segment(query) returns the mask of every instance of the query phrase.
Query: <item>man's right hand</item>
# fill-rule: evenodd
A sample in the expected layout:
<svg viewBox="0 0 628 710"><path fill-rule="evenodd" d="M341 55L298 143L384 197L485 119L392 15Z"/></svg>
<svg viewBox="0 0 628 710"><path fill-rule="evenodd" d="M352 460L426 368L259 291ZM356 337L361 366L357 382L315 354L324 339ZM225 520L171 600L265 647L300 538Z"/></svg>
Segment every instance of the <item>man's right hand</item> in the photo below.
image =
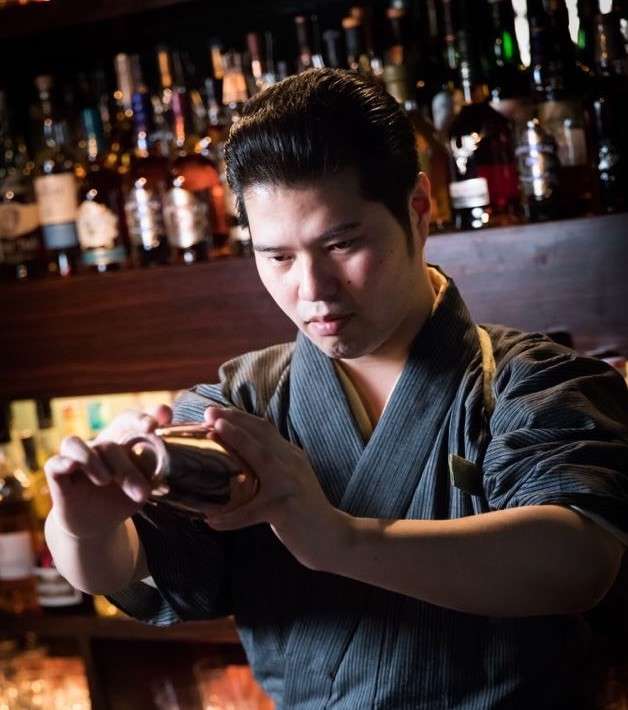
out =
<svg viewBox="0 0 628 710"><path fill-rule="evenodd" d="M172 413L169 407L161 405L152 416L136 411L128 411L121 414L89 444L75 436L66 437L61 444L59 454L49 459L44 466L53 505L52 512L61 528L72 535L81 538L96 537L111 532L142 507L150 492L149 485L141 471L133 464L128 452L120 443L129 433L146 433L171 422Z"/></svg>

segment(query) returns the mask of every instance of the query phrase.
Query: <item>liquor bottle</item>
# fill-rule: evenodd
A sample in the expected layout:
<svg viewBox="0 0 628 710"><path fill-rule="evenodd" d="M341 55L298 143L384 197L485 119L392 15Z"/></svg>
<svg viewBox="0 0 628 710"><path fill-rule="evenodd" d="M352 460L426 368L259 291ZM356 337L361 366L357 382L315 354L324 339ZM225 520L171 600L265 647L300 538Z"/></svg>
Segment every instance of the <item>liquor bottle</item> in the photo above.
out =
<svg viewBox="0 0 628 710"><path fill-rule="evenodd" d="M350 8L350 16L356 19L360 26L371 74L377 78L381 78L383 74L383 62L380 51L375 42L376 37L373 30L372 11L370 6L357 5Z"/></svg>
<svg viewBox="0 0 628 710"><path fill-rule="evenodd" d="M269 86L275 83L274 73L271 66L270 72L266 66L263 45L263 40L261 35L257 32L249 32L246 36L246 41L251 64L250 65L249 95L254 95Z"/></svg>
<svg viewBox="0 0 628 710"><path fill-rule="evenodd" d="M626 56L617 16L613 13L596 15L594 22L595 31L594 58L594 66L595 78L589 106L592 128L593 158L601 210L605 212L613 212L628 209L628 76L626 72Z"/></svg>
<svg viewBox="0 0 628 710"><path fill-rule="evenodd" d="M6 95L0 91L0 252L2 259L0 270L4 279L17 280L41 276L47 272L37 205L33 189L32 172L33 165L28 159L25 146L10 135Z"/></svg>
<svg viewBox="0 0 628 710"><path fill-rule="evenodd" d="M448 142L451 123L464 104L464 96L460 87L459 70L459 64L452 4L452 0L442 0L436 7L440 41L442 51L435 53L441 57L434 71L437 88L431 101L432 120L437 131L443 140Z"/></svg>
<svg viewBox="0 0 628 710"><path fill-rule="evenodd" d="M342 35L337 29L329 29L323 32L322 36L325 47L325 65L332 68L345 68L346 64L344 58L346 54L342 40Z"/></svg>
<svg viewBox="0 0 628 710"><path fill-rule="evenodd" d="M491 51L489 55L490 75L489 79L491 99L491 106L511 121L516 129L525 126L534 116L534 105L529 95L529 81L520 57L515 30L515 15L511 0L488 0Z"/></svg>
<svg viewBox="0 0 628 710"><path fill-rule="evenodd" d="M441 230L451 222L451 210L449 200L449 172L448 165L449 157L446 149L439 139L433 126L425 117L411 91L412 85L408 78L405 64L389 64L384 67L384 79L387 90L403 107L413 126L421 169L429 176L432 187L432 201L431 224L436 229Z"/></svg>
<svg viewBox="0 0 628 710"><path fill-rule="evenodd" d="M9 407L7 403L0 403L0 611L16 614L39 611L36 579L34 571L37 526L32 506L22 482L13 472L14 468L10 454Z"/></svg>
<svg viewBox="0 0 628 710"><path fill-rule="evenodd" d="M559 191L560 165L556 143L551 135L544 131L537 118L535 118L528 121L523 129L518 131L516 151L524 214L527 221L534 222L556 219L560 216Z"/></svg>
<svg viewBox="0 0 628 710"><path fill-rule="evenodd" d="M224 211L224 195L218 172L208 157L196 152L201 139L194 132L188 93L183 82L183 77L179 76L172 94L173 138L171 172L169 188L164 198L163 208L165 225L169 241L178 261L189 263L207 260L212 238L212 225L218 226L217 212L221 211L223 245L227 238L227 229ZM180 64L177 72L183 72Z"/></svg>
<svg viewBox="0 0 628 710"><path fill-rule="evenodd" d="M20 436L24 459L28 473L32 504L37 526L35 538L35 554L34 573L36 577L38 601L43 612L50 614L73 614L88 613L91 609L91 602L89 596L74 588L57 570L43 533L46 518L50 511L52 504L45 476L38 452L35 437L28 432Z"/></svg>
<svg viewBox="0 0 628 710"><path fill-rule="evenodd" d="M117 87L113 94L113 104L111 134L107 163L108 167L115 170L121 177L123 181L128 179L134 148L134 134L133 125L131 69L129 54L117 54L114 60Z"/></svg>
<svg viewBox="0 0 628 710"><path fill-rule="evenodd" d="M167 159L158 152L152 139L152 110L148 93L139 91L132 95L133 118L135 135L135 148L131 164L125 204L125 211L130 239L140 265L145 267L168 263L170 256L170 249L165 229L162 212L163 198L166 192L169 176Z"/></svg>
<svg viewBox="0 0 628 710"><path fill-rule="evenodd" d="M316 15L309 16L299 15L294 18L296 31L298 48L297 67L297 73L313 68L322 68L324 65L318 32L318 25Z"/></svg>
<svg viewBox="0 0 628 710"><path fill-rule="evenodd" d="M562 11L548 12L542 0L535 0L528 5L530 32L531 70L532 87L537 106L537 115L543 129L553 137L557 145L560 164L560 202L562 216L579 216L592 210L593 194L593 172L589 162L584 106L580 96L586 87L581 86L586 80L577 67L573 48Z"/></svg>
<svg viewBox="0 0 628 710"><path fill-rule="evenodd" d="M345 35L345 39L347 54L347 65L350 70L359 72L368 75L372 74L370 59L368 55L364 41L362 24L355 16L347 16L342 21L342 25Z"/></svg>
<svg viewBox="0 0 628 710"><path fill-rule="evenodd" d="M620 30L623 40L626 53L628 54L628 0L613 0L612 2L611 9L615 16L619 18L619 22Z"/></svg>
<svg viewBox="0 0 628 710"><path fill-rule="evenodd" d="M577 11L579 22L577 41L577 58L580 64L589 72L593 71L595 60L594 50L595 38L595 32L594 28L595 18L599 13L599 0L577 0Z"/></svg>
<svg viewBox="0 0 628 710"><path fill-rule="evenodd" d="M490 106L488 99L488 88L482 75L472 38L466 28L468 24L462 21L457 33L460 79L466 103L450 125L449 138L453 180L449 187L456 229L477 229L489 226L509 225L518 222L520 207L518 182L510 123L506 118ZM469 6L462 6L467 12Z"/></svg>
<svg viewBox="0 0 628 710"><path fill-rule="evenodd" d="M43 137L44 143L36 157L34 186L42 229L44 245L47 251L48 267L50 272L64 277L77 272L80 260L80 249L76 224L76 217L78 205L77 198L78 189L75 174L75 159L65 143L65 128L56 110L52 95L53 84L51 76L38 76L35 81L41 105Z"/></svg>
<svg viewBox="0 0 628 710"><path fill-rule="evenodd" d="M85 102L80 112L84 145L84 159L83 163L84 175L79 192L79 206L77 216L77 228L82 251L82 259L85 266L94 271L103 272L119 269L126 264L128 237L124 212L121 175L110 166L111 162L107 160L107 152L101 118L95 101L89 102L89 96L84 95Z"/></svg>
<svg viewBox="0 0 628 710"><path fill-rule="evenodd" d="M228 119L228 126L234 125L240 119L241 109L247 98L246 89L246 84L242 70L242 60L241 55L233 51L229 51L222 56L224 70L223 87L223 103ZM219 171L222 177L228 221L230 250L237 255L247 256L252 253L251 239L249 231L240 227L236 214L234 199L226 180L224 166L224 162L221 158L219 165ZM277 66L279 72L280 68L278 62Z"/></svg>

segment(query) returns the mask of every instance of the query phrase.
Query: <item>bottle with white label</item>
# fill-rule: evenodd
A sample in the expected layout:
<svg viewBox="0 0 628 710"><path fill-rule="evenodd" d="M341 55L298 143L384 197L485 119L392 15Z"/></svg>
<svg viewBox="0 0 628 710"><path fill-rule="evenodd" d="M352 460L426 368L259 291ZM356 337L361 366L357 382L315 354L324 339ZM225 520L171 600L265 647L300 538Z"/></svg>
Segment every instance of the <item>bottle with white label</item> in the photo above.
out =
<svg viewBox="0 0 628 710"><path fill-rule="evenodd" d="M103 126L95 101L92 105L86 104L80 112L85 147L84 164L85 176L81 184L79 205L77 215L77 229L82 252L82 262L90 271L103 272L121 269L127 262L127 251L126 246L127 236L120 174L107 165Z"/></svg>
<svg viewBox="0 0 628 710"><path fill-rule="evenodd" d="M9 404L0 403L0 611L16 614L39 611L39 606L36 579L34 572L37 525L31 502L19 478L14 474L9 451L10 440L9 427Z"/></svg>
<svg viewBox="0 0 628 710"><path fill-rule="evenodd" d="M35 81L38 90L41 107L43 138L43 146L36 156L34 187L37 200L44 244L48 257L48 268L50 272L62 276L67 276L78 272L80 260L80 250L76 222L78 203L78 188L75 173L75 161L65 142L66 129L62 120L56 113L52 96L52 80L50 76L39 76Z"/></svg>
<svg viewBox="0 0 628 710"><path fill-rule="evenodd" d="M461 83L466 103L451 124L449 132L449 146L452 169L452 181L450 185L450 194L456 228L462 230L514 224L520 221L520 206L518 178L510 123L503 115L492 108L488 101L489 93L478 52L477 44L469 31L470 19L458 28L456 35L459 53L459 68ZM472 9L469 3L460 3L461 17L469 18Z"/></svg>
<svg viewBox="0 0 628 710"><path fill-rule="evenodd" d="M130 239L135 257L140 266L151 266L168 263L170 259L170 249L165 229L162 209L168 181L168 160L158 153L153 137L152 111L148 94L143 91L136 91L132 96L135 137L135 149L131 163L125 200L125 211Z"/></svg>
<svg viewBox="0 0 628 710"><path fill-rule="evenodd" d="M45 273L45 263L38 211L33 189L31 172L32 168L24 144L17 140L10 134L5 93L0 91L0 253L2 257L1 271L3 278L10 280L18 280L40 276Z"/></svg>

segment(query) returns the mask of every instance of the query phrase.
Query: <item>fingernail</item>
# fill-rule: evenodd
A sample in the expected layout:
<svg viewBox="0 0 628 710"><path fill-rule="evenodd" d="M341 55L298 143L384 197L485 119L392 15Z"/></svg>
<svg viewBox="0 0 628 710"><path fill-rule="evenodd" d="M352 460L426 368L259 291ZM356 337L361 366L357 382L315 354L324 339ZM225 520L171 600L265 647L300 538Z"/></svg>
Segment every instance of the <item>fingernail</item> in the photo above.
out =
<svg viewBox="0 0 628 710"><path fill-rule="evenodd" d="M132 499L137 502L143 502L145 497L144 490L140 486L136 485L131 485L129 493Z"/></svg>

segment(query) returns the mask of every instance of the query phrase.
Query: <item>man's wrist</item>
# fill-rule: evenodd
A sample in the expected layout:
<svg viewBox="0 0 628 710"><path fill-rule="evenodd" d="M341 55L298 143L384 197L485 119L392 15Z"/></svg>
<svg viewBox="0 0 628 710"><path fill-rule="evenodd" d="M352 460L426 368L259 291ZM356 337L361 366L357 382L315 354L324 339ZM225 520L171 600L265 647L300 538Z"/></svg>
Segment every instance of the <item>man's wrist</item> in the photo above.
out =
<svg viewBox="0 0 628 710"><path fill-rule="evenodd" d="M348 563L357 548L360 530L359 525L359 519L334 507L332 514L328 531L330 533L325 538L319 554L320 560L316 566L318 570L334 574L345 574Z"/></svg>

